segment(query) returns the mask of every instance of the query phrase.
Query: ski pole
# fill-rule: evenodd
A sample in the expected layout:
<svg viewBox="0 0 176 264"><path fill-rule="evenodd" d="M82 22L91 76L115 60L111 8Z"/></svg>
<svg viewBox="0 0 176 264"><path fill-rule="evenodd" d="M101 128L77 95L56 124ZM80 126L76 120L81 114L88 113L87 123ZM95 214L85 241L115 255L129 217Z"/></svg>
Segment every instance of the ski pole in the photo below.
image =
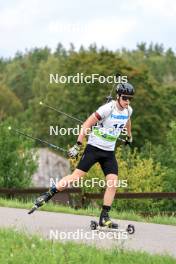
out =
<svg viewBox="0 0 176 264"><path fill-rule="evenodd" d="M34 137L30 135L24 133L18 130L13 128L10 126L9 125L8 129L13 131L23 136L37 141L43 144L47 144L46 145L57 150L60 150L64 152L67 152L67 150L63 148L50 143L48 141L40 139L41 138Z"/></svg>
<svg viewBox="0 0 176 264"><path fill-rule="evenodd" d="M81 123L83 123L83 121L66 113L55 108L51 106L50 106L47 104L41 101L40 102L40 103L38 104L43 105L50 109L55 111L68 117L71 119L72 119Z"/></svg>
<svg viewBox="0 0 176 264"><path fill-rule="evenodd" d="M66 116L83 124L83 121L66 113L55 108L41 101L40 102L40 103L38 104L43 105L50 109ZM125 142L125 140L121 138L118 138L119 141L124 142Z"/></svg>

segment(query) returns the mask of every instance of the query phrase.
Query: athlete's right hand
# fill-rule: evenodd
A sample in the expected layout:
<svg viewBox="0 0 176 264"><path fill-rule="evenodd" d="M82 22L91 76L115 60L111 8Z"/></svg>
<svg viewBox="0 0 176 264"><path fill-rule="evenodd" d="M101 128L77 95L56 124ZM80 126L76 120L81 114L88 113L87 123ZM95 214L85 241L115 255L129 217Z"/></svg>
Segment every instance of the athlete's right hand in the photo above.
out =
<svg viewBox="0 0 176 264"><path fill-rule="evenodd" d="M81 147L82 146L76 143L73 147L68 150L68 156L72 158L76 158L78 155Z"/></svg>
<svg viewBox="0 0 176 264"><path fill-rule="evenodd" d="M131 137L127 136L125 140L125 145L127 145L131 146L132 144L132 140L133 142L132 135Z"/></svg>

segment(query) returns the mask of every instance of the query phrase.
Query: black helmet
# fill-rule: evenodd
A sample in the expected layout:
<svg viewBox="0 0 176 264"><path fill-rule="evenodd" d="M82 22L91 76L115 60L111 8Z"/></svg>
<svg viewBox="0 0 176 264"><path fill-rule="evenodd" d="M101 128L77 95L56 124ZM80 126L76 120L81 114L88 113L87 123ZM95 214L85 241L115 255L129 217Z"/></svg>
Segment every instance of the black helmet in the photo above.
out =
<svg viewBox="0 0 176 264"><path fill-rule="evenodd" d="M116 90L117 94L119 95L123 94L125 95L129 95L133 96L135 91L134 92L134 87L129 83L121 83L117 85Z"/></svg>

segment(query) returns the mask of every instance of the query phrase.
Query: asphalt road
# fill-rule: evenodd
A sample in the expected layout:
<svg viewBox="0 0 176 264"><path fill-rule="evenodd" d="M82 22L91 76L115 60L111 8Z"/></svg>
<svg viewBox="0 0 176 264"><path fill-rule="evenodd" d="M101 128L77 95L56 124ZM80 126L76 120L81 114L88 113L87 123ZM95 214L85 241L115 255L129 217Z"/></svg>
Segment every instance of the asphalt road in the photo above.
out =
<svg viewBox="0 0 176 264"><path fill-rule="evenodd" d="M117 247L128 249L145 251L151 253L166 254L176 257L176 227L174 226L146 223L131 221L116 220L120 227L120 231L115 233L91 231L89 226L91 220L98 220L97 218L93 217L59 213L37 211L30 215L27 214L28 211L24 209L20 209L0 207L0 227L11 227L28 233L37 234L45 238L55 240L63 240L61 241L72 240L79 243L95 244L98 247L108 248ZM126 226L129 224L134 224L136 231L134 235L127 235L126 230Z"/></svg>

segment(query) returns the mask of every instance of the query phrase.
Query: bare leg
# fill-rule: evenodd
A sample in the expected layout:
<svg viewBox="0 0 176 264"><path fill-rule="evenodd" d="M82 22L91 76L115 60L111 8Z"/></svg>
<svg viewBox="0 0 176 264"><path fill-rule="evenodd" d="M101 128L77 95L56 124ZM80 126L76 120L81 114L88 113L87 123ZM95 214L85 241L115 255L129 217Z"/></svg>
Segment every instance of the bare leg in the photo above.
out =
<svg viewBox="0 0 176 264"><path fill-rule="evenodd" d="M117 175L113 174L108 174L106 177L107 186L104 196L104 203L103 203L104 205L111 206L114 199L114 198L116 191L116 187L118 183L117 184L118 179Z"/></svg>
<svg viewBox="0 0 176 264"><path fill-rule="evenodd" d="M102 210L100 215L99 224L101 226L106 226L116 228L118 228L118 225L112 222L108 214L111 208L112 202L113 202L116 191L117 181L118 178L117 175L113 174L108 174L106 177L107 184L106 191L105 190L103 205Z"/></svg>
<svg viewBox="0 0 176 264"><path fill-rule="evenodd" d="M45 203L49 201L55 194L57 191L61 191L65 189L69 186L69 184L73 183L74 181L78 181L80 178L86 174L84 171L78 169L74 169L76 170L70 175L66 176L60 180L57 184L57 186L53 186L46 192L40 195L35 201L35 206L37 206L37 208L41 206ZM33 210L29 212L30 214L31 212L32 214Z"/></svg>
<svg viewBox="0 0 176 264"><path fill-rule="evenodd" d="M65 189L70 186L70 184L74 182L75 181L77 181L87 173L79 169L75 169L73 173L70 175L68 175L64 177L57 183L56 187L58 191L61 191Z"/></svg>

